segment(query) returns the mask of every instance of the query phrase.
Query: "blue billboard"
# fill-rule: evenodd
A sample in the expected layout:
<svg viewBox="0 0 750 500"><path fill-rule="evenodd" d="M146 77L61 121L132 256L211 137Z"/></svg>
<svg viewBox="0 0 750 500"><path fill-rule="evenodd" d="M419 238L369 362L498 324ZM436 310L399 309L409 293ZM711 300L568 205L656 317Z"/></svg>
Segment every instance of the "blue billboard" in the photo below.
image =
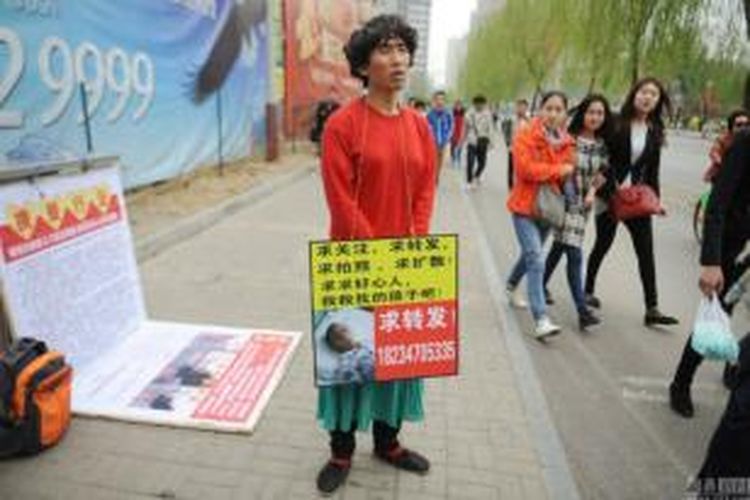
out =
<svg viewBox="0 0 750 500"><path fill-rule="evenodd" d="M169 178L203 164L217 163L220 150L225 160L253 155L265 144L265 108L268 84L266 0L0 0L0 169L44 161L77 159L87 154L86 115L90 126L93 154L121 156L125 187L134 187Z"/></svg>

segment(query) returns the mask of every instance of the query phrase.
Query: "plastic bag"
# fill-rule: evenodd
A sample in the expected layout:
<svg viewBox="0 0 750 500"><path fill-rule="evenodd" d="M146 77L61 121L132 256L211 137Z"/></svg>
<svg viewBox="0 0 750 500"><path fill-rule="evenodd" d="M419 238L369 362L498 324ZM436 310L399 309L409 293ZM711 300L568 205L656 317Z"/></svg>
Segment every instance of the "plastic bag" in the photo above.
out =
<svg viewBox="0 0 750 500"><path fill-rule="evenodd" d="M707 359L736 362L739 355L739 345L737 340L731 332L731 326L729 318L722 308L715 293L710 299L703 297L699 305L694 325L691 343L693 349Z"/></svg>

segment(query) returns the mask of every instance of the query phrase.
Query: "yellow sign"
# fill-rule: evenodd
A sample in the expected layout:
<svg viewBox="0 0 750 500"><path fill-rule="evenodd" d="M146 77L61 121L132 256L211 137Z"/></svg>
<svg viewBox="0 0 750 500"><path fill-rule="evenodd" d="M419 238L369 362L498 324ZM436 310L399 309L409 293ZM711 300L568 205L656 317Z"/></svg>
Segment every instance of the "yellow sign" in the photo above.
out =
<svg viewBox="0 0 750 500"><path fill-rule="evenodd" d="M431 235L423 237L353 241L328 241L311 243L311 275L313 302L313 309L317 311L453 300L457 297L457 249L458 243L456 235Z"/></svg>

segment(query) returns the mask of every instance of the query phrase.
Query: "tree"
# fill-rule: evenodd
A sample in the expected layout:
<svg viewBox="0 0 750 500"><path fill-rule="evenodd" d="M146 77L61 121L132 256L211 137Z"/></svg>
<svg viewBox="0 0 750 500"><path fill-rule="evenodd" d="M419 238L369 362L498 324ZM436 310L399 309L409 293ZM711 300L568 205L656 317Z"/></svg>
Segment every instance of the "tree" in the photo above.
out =
<svg viewBox="0 0 750 500"><path fill-rule="evenodd" d="M686 103L693 107L709 81L716 82L715 92L722 103L737 102L746 75L745 97L750 106L750 76L744 63L748 53L746 39L750 39L750 0L507 0L505 7L484 21L470 36L468 55L462 72L461 89L465 92L482 92L493 98L512 98L525 91L537 93L546 86L560 86L575 95L593 91L622 94L636 79L647 73L680 87Z"/></svg>

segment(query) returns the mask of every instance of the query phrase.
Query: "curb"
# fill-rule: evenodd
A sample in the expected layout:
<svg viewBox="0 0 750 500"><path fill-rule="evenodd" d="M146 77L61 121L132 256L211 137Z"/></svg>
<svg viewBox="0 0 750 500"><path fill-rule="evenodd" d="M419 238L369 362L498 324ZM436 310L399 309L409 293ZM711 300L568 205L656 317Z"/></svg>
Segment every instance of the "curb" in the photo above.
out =
<svg viewBox="0 0 750 500"><path fill-rule="evenodd" d="M218 205L196 213L176 223L170 228L154 234L146 236L135 242L136 259L140 263L147 261L167 249L209 228L222 219L268 197L278 190L289 186L314 171L317 165L309 165L259 183L243 193L227 200Z"/></svg>
<svg viewBox="0 0 750 500"><path fill-rule="evenodd" d="M469 209L470 222L476 233L481 261L486 273L486 281L498 320L505 334L503 335L519 390L528 419L532 439L542 467L542 473L549 497L554 499L577 500L581 498L575 479L573 475L558 431L553 420L539 379L513 311L505 298L503 280L492 253L491 247L475 208L466 193L462 192L462 199Z"/></svg>

